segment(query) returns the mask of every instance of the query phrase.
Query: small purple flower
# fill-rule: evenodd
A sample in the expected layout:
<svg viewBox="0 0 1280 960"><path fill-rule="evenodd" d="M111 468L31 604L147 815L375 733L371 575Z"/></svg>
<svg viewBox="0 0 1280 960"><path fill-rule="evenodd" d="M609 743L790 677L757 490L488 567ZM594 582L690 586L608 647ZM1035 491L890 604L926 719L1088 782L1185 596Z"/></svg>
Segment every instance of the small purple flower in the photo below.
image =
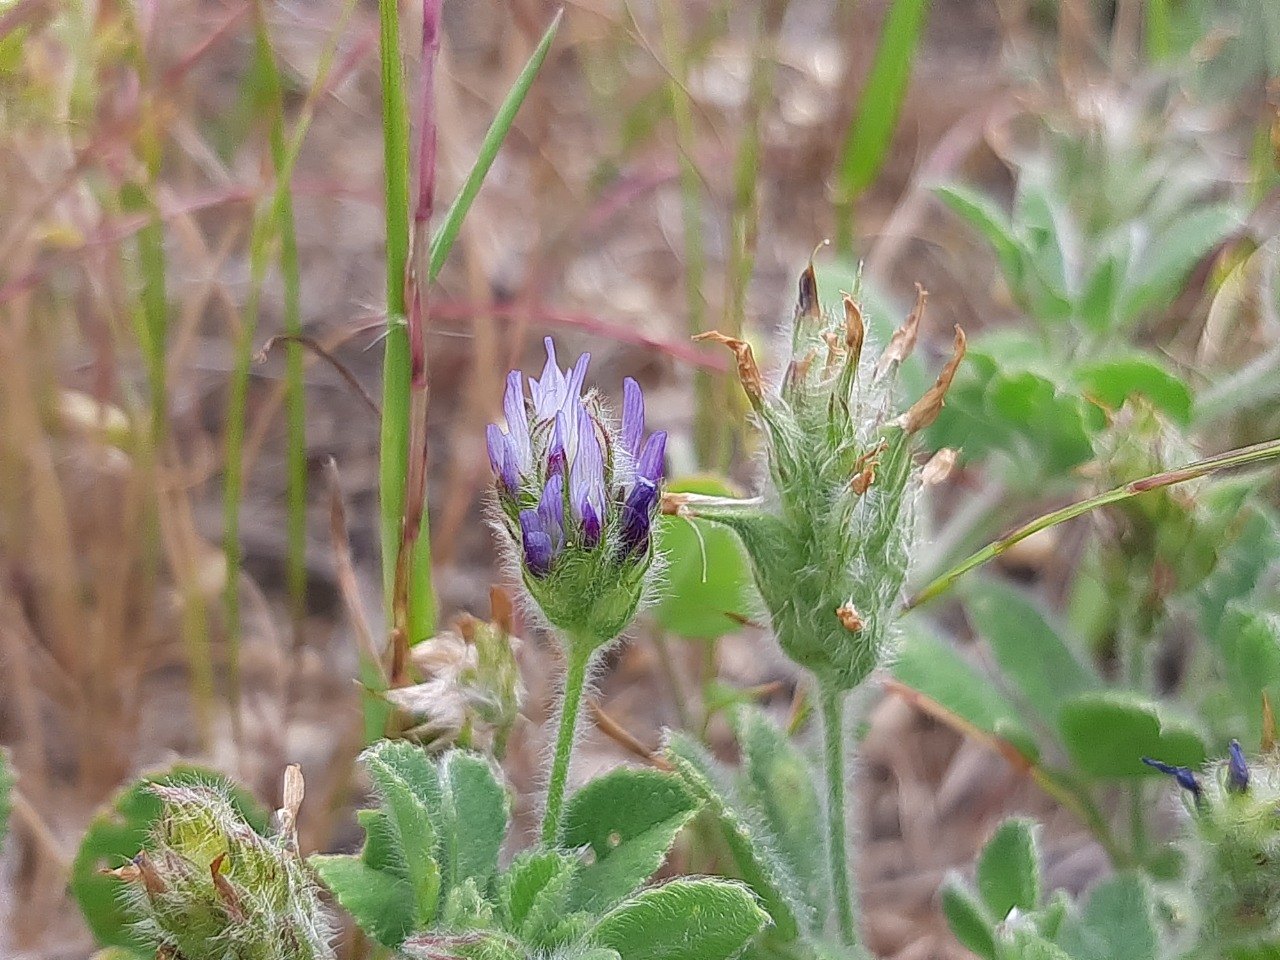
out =
<svg viewBox="0 0 1280 960"><path fill-rule="evenodd" d="M642 390L632 378L625 378L620 429L606 421L593 394L582 395L590 355L584 353L569 371L559 369L553 342L546 338L547 361L539 379L529 378L529 399L524 396L524 378L518 370L508 375L503 401L506 429L491 423L486 429L486 445L502 509L510 531L521 547L523 566L536 580L548 577L566 550L595 551L607 542L612 545L604 556L612 562L626 562L649 549L651 524L657 509L662 478L666 433L658 432L644 439L644 407Z"/></svg>
<svg viewBox="0 0 1280 960"><path fill-rule="evenodd" d="M1202 797L1202 788L1194 773L1188 767L1175 766L1147 757L1142 757L1142 762L1164 774L1173 777L1179 786L1191 793L1198 804Z"/></svg>

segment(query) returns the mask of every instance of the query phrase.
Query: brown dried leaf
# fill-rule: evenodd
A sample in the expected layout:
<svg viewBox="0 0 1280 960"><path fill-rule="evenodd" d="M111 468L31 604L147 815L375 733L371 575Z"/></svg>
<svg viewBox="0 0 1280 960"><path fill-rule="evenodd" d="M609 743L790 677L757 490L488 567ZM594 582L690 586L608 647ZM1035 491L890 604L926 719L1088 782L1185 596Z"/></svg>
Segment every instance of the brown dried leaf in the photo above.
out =
<svg viewBox="0 0 1280 960"><path fill-rule="evenodd" d="M916 303L908 317L900 327L892 334L889 344L877 362L874 375L877 380L883 377L894 364L899 364L910 356L916 343L920 326L927 302L928 294L920 284L916 284L917 294Z"/></svg>
<svg viewBox="0 0 1280 960"><path fill-rule="evenodd" d="M943 368L934 384L925 393L898 421L908 434L914 433L932 424L942 409L945 395L953 380L966 348L966 338L958 324L955 328L955 337L952 357Z"/></svg>
<svg viewBox="0 0 1280 960"><path fill-rule="evenodd" d="M737 360L737 373L743 388L754 408L758 410L763 406L764 392L763 382L750 345L745 341L725 335L716 330L693 336L694 341L706 341L724 344L734 352Z"/></svg>

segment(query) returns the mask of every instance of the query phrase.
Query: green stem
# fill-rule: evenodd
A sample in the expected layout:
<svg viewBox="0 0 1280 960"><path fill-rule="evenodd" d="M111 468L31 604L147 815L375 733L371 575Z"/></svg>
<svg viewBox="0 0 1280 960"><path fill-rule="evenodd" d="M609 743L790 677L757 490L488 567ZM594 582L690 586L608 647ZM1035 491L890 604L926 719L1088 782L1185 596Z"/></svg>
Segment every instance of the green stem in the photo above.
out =
<svg viewBox="0 0 1280 960"><path fill-rule="evenodd" d="M558 734L549 785L541 836L543 846L551 846L557 841L561 813L579 712L591 653L580 653L574 648L579 645L570 641L568 645L568 655Z"/></svg>
<svg viewBox="0 0 1280 960"><path fill-rule="evenodd" d="M827 787L828 850L832 892L838 916L842 943L851 946L856 945L857 939L850 882L845 818L846 814L844 788L843 705L845 692L828 684L821 684L819 693L821 704L824 745L824 759Z"/></svg>

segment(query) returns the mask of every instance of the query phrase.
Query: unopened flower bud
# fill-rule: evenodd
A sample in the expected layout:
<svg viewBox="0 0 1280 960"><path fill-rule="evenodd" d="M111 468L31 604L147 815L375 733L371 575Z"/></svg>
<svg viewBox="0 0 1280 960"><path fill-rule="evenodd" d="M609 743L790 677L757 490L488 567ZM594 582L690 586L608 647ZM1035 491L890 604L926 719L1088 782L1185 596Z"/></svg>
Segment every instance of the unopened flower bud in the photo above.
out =
<svg viewBox="0 0 1280 960"><path fill-rule="evenodd" d="M333 957L328 926L313 880L297 852L292 830L263 837L241 816L222 787L207 783L153 785L150 790L163 802L164 814L154 823L146 848L113 874L124 882L139 936L153 945L158 956L182 957L186 960L222 960L233 945L234 956L248 960L316 960ZM287 788L286 808L300 800L300 776L294 772L297 781Z"/></svg>

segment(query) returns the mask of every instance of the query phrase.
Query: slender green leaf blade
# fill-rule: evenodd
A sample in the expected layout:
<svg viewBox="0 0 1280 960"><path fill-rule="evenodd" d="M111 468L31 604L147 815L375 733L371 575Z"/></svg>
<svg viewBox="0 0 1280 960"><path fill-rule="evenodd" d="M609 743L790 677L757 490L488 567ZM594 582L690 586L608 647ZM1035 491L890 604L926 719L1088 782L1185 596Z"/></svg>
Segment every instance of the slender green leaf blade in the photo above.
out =
<svg viewBox="0 0 1280 960"><path fill-rule="evenodd" d="M771 833L778 851L798 883L801 896L816 917L828 915L830 901L825 863L823 812L816 785L822 780L802 752L757 707L749 706L735 711L735 729L742 756L741 788L745 802L759 817Z"/></svg>
<svg viewBox="0 0 1280 960"><path fill-rule="evenodd" d="M432 240L430 263L430 278L434 280L452 248L465 218L513 124L514 120L543 64L558 31L563 14L563 9L556 14L527 63L518 76L500 106L482 142L479 153L458 195Z"/></svg>
<svg viewBox="0 0 1280 960"><path fill-rule="evenodd" d="M0 747L0 843L2 843L7 832L8 823L12 808L11 794L15 783L15 777L9 753L6 749Z"/></svg>
<svg viewBox="0 0 1280 960"><path fill-rule="evenodd" d="M879 45L866 82L860 95L858 111L846 137L837 165L836 184L838 202L848 204L873 183L885 160L896 128L920 37L927 19L930 5L929 0L894 0L885 18Z"/></svg>

